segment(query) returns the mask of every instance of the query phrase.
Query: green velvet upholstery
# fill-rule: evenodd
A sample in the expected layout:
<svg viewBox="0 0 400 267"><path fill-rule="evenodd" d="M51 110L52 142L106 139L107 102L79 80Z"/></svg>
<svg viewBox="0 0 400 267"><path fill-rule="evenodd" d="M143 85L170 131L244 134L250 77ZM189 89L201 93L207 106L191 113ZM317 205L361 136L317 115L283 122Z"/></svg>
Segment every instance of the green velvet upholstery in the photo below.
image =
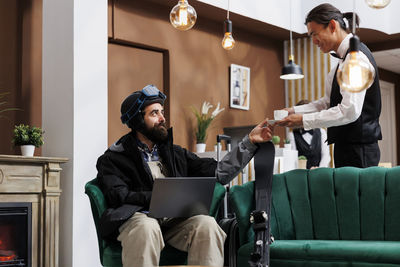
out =
<svg viewBox="0 0 400 267"><path fill-rule="evenodd" d="M320 168L312 170L296 170L274 175L273 180L271 212L271 231L275 239L271 247L271 267L314 266L400 266L400 167L390 168L372 167L364 169L348 167L334 169L330 168ZM249 221L249 213L254 210L254 182L250 182L240 186L235 186L230 189L230 202L238 220L240 244L237 254L237 263L239 267L249 266L247 262L253 247L254 234Z"/></svg>
<svg viewBox="0 0 400 267"><path fill-rule="evenodd" d="M91 206L93 218L95 223L98 240L100 259L102 265L108 267L118 267L122 266L121 255L121 246L119 242L107 242L101 238L98 232L99 227L98 226L101 215L108 208L103 194L98 185L97 179L93 179L85 185L85 192L89 198ZM186 264L187 258L187 253L176 249L168 245L161 251L160 265L181 265ZM210 209L210 215L216 218L220 204L221 204L225 194L225 187L218 183L215 185L213 200Z"/></svg>

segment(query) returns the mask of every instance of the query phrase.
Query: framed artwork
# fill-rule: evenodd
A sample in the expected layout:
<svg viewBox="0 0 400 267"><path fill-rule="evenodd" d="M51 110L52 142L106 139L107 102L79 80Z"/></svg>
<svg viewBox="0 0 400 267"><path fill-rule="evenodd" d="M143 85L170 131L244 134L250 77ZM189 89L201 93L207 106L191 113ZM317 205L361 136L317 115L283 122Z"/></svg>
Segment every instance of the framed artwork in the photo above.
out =
<svg viewBox="0 0 400 267"><path fill-rule="evenodd" d="M230 107L233 108L241 109L245 110L249 110L250 104L250 68L234 64L231 64L230 69Z"/></svg>

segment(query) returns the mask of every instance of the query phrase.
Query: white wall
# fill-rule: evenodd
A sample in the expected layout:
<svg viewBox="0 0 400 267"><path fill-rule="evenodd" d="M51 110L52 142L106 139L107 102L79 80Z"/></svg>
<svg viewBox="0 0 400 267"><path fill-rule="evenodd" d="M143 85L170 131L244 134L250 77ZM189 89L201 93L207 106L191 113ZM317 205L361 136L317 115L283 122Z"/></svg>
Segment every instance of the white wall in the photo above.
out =
<svg viewBox="0 0 400 267"><path fill-rule="evenodd" d="M332 4L343 12L353 12L353 1L349 0L337 0L333 1L319 0L281 0L277 1L255 0L230 0L230 8L231 12L256 19L260 21L274 25L286 29L290 29L289 8L292 8L292 31L299 33L305 33L306 29L304 22L306 15L311 9L320 4L328 2ZM363 28L369 28L381 31L390 34L400 33L400 21L398 18L398 10L400 10L400 0L392 0L390 4L385 8L380 10L376 10L369 7L364 0L356 0L356 11L361 18L361 22L360 26ZM228 0L219 1L211 0L197 0L226 10L228 5ZM195 2L188 1L195 7Z"/></svg>
<svg viewBox="0 0 400 267"><path fill-rule="evenodd" d="M87 181L94 178L96 174L95 164L99 155L103 153L107 146L107 0L43 0L43 108L42 113L43 127L46 132L46 143L43 147L43 156L52 156L68 157L70 161L63 165L61 187L63 191L61 196L60 207L60 266L64 267L75 266L88 266L93 267L100 266L96 235L88 198L84 193L84 186Z"/></svg>

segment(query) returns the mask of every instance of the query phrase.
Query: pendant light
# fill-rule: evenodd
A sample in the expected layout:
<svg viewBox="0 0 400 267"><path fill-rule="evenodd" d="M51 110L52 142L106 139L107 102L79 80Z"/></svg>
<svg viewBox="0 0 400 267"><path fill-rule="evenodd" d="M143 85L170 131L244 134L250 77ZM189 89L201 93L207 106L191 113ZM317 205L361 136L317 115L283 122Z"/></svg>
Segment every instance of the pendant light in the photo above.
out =
<svg viewBox="0 0 400 267"><path fill-rule="evenodd" d="M365 0L365 1L369 7L376 9L381 9L387 6L391 1L392 0Z"/></svg>
<svg viewBox="0 0 400 267"><path fill-rule="evenodd" d="M280 78L286 80L295 80L304 78L303 72L301 68L301 67L294 63L294 57L292 39L292 28L291 30L292 24L292 10L291 5L292 7L292 1L290 1L290 53L289 60L288 64L283 67L282 70Z"/></svg>
<svg viewBox="0 0 400 267"><path fill-rule="evenodd" d="M339 67L337 71L337 81L341 88L347 91L352 92L359 92L364 90L370 87L374 80L374 72L373 68L367 59L362 58L359 51L360 40L355 34L355 24L356 20L355 7L355 0L353 2L354 6L353 11L353 26L352 31L353 35L350 39L350 47L349 52L346 57L343 63Z"/></svg>
<svg viewBox="0 0 400 267"><path fill-rule="evenodd" d="M232 22L233 21L229 20L229 6L230 0L228 0L227 17L227 18L224 22L224 36L222 42L222 47L227 50L231 50L234 46L235 44L235 40L233 39L232 32Z"/></svg>
<svg viewBox="0 0 400 267"><path fill-rule="evenodd" d="M177 5L173 7L173 8L170 13L170 21L173 26L177 29L183 31L189 30L193 27L195 23L197 18L197 14L194 8L190 5L189 4L187 0L179 0Z"/></svg>

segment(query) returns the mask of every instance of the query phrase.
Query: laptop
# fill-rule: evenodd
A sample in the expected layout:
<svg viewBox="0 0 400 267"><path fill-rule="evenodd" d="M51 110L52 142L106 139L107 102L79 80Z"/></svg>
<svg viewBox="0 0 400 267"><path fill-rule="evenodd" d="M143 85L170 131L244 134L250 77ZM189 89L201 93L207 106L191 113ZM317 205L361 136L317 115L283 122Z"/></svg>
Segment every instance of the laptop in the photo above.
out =
<svg viewBox="0 0 400 267"><path fill-rule="evenodd" d="M208 215L212 200L216 179L215 177L172 177L168 178L161 178L155 179L152 194L149 211L149 216L155 218L170 218L189 217L202 214Z"/></svg>

